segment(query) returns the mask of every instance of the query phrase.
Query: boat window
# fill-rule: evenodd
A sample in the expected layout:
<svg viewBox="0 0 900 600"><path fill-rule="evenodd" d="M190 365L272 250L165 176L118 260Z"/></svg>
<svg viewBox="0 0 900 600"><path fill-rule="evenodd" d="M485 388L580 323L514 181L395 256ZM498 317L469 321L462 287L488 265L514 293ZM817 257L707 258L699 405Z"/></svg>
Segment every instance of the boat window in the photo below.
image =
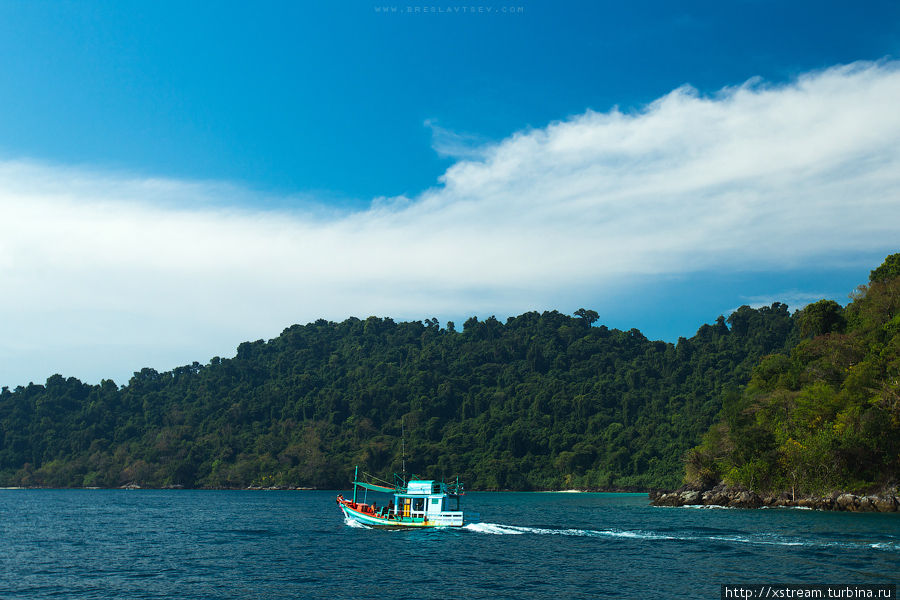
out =
<svg viewBox="0 0 900 600"><path fill-rule="evenodd" d="M417 511L420 512L425 510L424 498L416 498L413 502L413 511Z"/></svg>

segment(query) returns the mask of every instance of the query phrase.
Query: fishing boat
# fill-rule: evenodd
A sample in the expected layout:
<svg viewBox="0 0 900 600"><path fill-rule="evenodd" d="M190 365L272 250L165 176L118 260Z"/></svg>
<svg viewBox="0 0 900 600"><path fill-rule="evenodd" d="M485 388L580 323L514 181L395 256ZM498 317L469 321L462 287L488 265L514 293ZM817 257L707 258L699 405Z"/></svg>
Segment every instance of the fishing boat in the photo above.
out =
<svg viewBox="0 0 900 600"><path fill-rule="evenodd" d="M381 481L369 476L367 481L360 479L358 465L354 473L352 498L346 498L342 495L337 496L337 502L346 517L368 526L394 528L423 527L462 527L466 521L463 512L460 508L460 496L464 494L462 485L458 482L448 484L440 481L419 479L414 476L408 481L401 477L395 475L395 484ZM390 499L388 505L378 506L377 500L368 501L369 492L387 494Z"/></svg>

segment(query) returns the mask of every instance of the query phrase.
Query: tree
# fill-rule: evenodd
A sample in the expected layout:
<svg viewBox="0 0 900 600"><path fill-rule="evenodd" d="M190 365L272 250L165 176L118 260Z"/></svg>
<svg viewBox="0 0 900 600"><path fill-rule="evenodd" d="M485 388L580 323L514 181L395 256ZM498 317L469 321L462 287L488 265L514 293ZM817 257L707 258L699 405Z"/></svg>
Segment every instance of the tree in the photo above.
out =
<svg viewBox="0 0 900 600"><path fill-rule="evenodd" d="M804 308L799 317L800 321L801 335L805 337L815 337L833 332L842 333L846 325L846 321L843 315L843 309L836 301L823 299L811 304Z"/></svg>
<svg viewBox="0 0 900 600"><path fill-rule="evenodd" d="M870 273L869 282L883 281L897 277L900 277L900 253L894 253L896 254L889 255L881 265L872 271Z"/></svg>
<svg viewBox="0 0 900 600"><path fill-rule="evenodd" d="M587 310L583 308L580 308L572 314L580 318L585 325L590 326L599 319L599 314L595 311L591 310Z"/></svg>

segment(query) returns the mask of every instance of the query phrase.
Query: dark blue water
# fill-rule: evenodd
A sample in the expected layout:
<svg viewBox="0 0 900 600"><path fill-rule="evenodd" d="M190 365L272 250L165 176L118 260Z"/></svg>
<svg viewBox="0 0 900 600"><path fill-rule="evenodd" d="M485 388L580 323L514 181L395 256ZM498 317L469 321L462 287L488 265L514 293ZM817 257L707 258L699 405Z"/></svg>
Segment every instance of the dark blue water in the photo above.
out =
<svg viewBox="0 0 900 600"><path fill-rule="evenodd" d="M239 599L340 598L669 598L719 598L720 583L900 583L900 514L852 514L791 510L748 510L651 508L645 495L472 493L465 497L464 508L480 512L482 523L462 529L387 531L348 526L329 492L0 490L0 598L133 599L154 598Z"/></svg>

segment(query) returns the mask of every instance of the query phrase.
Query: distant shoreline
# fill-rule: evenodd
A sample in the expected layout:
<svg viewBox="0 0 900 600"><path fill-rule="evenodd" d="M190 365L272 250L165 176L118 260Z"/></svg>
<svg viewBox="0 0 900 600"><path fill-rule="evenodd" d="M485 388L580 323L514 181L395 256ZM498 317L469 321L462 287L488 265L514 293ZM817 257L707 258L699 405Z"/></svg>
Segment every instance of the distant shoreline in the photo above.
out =
<svg viewBox="0 0 900 600"><path fill-rule="evenodd" d="M141 490L168 491L177 490L194 491L340 491L344 488L321 488L297 486L276 486L262 487L258 486L236 487L187 487L183 486L147 487L132 484L114 487L57 487L35 486L12 486L0 487L0 491L5 490ZM624 489L576 489L554 490L513 490L509 489L497 490L489 490L475 489L467 492L476 493L486 492L491 493L545 493L568 494L597 493L609 493L650 494L653 492L646 490Z"/></svg>

